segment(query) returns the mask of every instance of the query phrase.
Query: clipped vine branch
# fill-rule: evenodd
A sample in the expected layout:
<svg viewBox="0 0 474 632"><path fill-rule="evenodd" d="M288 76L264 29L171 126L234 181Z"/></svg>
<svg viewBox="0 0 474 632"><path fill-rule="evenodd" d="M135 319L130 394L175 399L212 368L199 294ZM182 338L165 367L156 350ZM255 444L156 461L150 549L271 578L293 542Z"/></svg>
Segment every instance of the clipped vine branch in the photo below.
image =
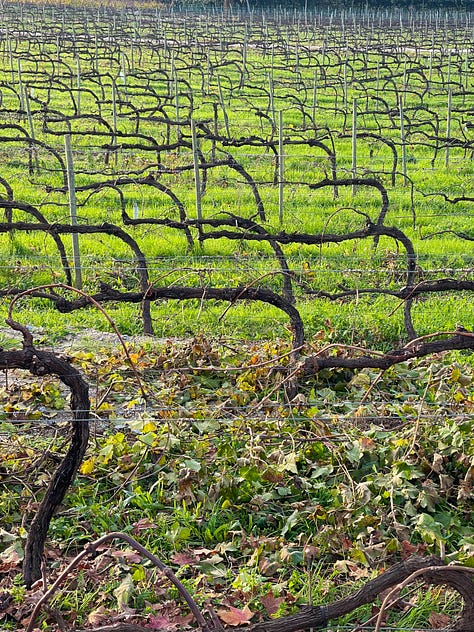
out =
<svg viewBox="0 0 474 632"><path fill-rule="evenodd" d="M329 345L318 353L305 359L301 367L301 374L308 376L316 374L320 370L328 368L343 368L352 369L375 368L381 370L385 370L396 364L404 362L408 360L442 352L454 350L474 349L474 333L469 331L460 329L452 332L438 332L412 340L406 345L400 348L392 350L386 353L372 352L368 351L358 356L348 357L331 356L327 353L331 348L344 347L344 345ZM439 340L427 341L429 339L441 336L449 336Z"/></svg>
<svg viewBox="0 0 474 632"><path fill-rule="evenodd" d="M188 299L211 300L221 300L233 303L240 301L260 301L270 304L286 313L289 317L293 328L293 346L294 350L301 347L305 338L303 321L297 309L288 301L278 294L266 288L243 286L232 288L198 287L182 287L176 286L166 287L150 286L145 293L141 292L120 292L103 283L101 283L99 292L91 296L93 300L100 303L109 301L131 303L140 303L145 299L151 302L161 299L183 300ZM49 298L53 301L60 312L66 313L89 306L90 302L87 297L82 297L74 301L70 301L52 293Z"/></svg>

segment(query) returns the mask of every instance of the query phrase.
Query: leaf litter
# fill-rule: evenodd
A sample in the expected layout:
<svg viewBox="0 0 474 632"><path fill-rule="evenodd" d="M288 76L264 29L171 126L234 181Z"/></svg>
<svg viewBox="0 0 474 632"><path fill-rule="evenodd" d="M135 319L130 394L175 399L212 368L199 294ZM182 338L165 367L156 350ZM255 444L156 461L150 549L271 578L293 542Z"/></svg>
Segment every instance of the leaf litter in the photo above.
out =
<svg viewBox="0 0 474 632"><path fill-rule="evenodd" d="M142 397L124 353L109 341L90 352L78 343L61 349L87 375L94 407L92 442L77 480L51 526L47 555L48 583L86 542L107 531L128 530L171 565L199 603L211 602L225 625L236 626L287 612L299 604L327 600L358 585L395 559L414 552L443 552L451 560L474 564L472 509L473 458L473 371L470 359L460 353L398 365L379 377L370 372L325 371L301 384L298 402L287 402L283 389L275 390L276 378L285 366L286 341L240 344L198 338L188 341L129 341L131 356L148 396ZM2 456L0 498L5 519L0 532L0 625L21 630L43 586L26 591L21 582L22 549L29 517L37 504L50 474L64 452L68 393L58 392L55 382L14 374L0 395ZM173 588L135 552L108 548L84 563L53 601L69 625L93 626L121 620L145 622L152 629L193 626L189 615ZM438 594L433 601L456 613L456 605ZM434 608L428 612L425 625L438 622ZM43 621L55 627L50 615L43 613ZM261 406L270 390L273 397Z"/></svg>

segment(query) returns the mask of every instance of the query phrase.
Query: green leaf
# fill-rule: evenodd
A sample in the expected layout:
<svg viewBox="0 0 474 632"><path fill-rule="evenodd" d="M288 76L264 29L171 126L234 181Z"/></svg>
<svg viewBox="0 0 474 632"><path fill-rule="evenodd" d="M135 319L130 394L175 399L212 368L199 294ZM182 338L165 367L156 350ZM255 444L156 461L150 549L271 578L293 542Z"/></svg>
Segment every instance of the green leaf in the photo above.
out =
<svg viewBox="0 0 474 632"><path fill-rule="evenodd" d="M146 573L145 568L141 565L133 565L132 568L133 572L132 577L133 581L136 582L144 581L146 578Z"/></svg>
<svg viewBox="0 0 474 632"><path fill-rule="evenodd" d="M311 478L317 478L331 474L333 472L334 468L331 464L326 466L319 466L315 467L312 469Z"/></svg>
<svg viewBox="0 0 474 632"><path fill-rule="evenodd" d="M350 388L367 388L371 385L371 380L370 376L364 373L359 373L353 377L349 383Z"/></svg>
<svg viewBox="0 0 474 632"><path fill-rule="evenodd" d="M2 528L0 528L0 541L5 543L12 542L16 541L18 538L18 536L11 533L10 533Z"/></svg>
<svg viewBox="0 0 474 632"><path fill-rule="evenodd" d="M148 432L146 433L141 435L140 438L140 442L150 447L152 446L156 438L156 433L154 432Z"/></svg>
<svg viewBox="0 0 474 632"><path fill-rule="evenodd" d="M200 462L194 459L189 458L184 461L184 465L189 469L195 472L199 472L200 471L202 466Z"/></svg>
<svg viewBox="0 0 474 632"><path fill-rule="evenodd" d="M293 511L293 512L287 519L282 529L281 534L284 537L297 523L300 516L300 511L297 509Z"/></svg>
<svg viewBox="0 0 474 632"><path fill-rule="evenodd" d="M348 458L353 465L357 465L359 462L362 454L361 449L360 443L358 441L354 441L351 448L347 450L346 454Z"/></svg>
<svg viewBox="0 0 474 632"><path fill-rule="evenodd" d="M433 517L425 513L419 515L416 525L416 529L423 539L423 540L429 544L434 544L435 542L444 541L445 537L443 531L443 525L435 520Z"/></svg>

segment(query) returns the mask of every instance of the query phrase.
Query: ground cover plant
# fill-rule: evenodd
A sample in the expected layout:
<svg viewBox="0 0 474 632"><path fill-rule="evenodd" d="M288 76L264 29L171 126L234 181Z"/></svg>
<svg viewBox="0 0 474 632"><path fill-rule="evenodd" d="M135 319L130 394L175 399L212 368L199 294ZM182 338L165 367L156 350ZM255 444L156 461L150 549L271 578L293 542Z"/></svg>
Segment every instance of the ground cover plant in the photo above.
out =
<svg viewBox="0 0 474 632"><path fill-rule="evenodd" d="M2 297L10 328L2 332L1 502L2 506L0 624L9 630L25 627L39 593L43 544L32 541L31 519L42 523L49 582L82 545L111 530L131 534L168 562L200 605L212 605L223 623L236 626L292 612L298 605L328 602L410 553L436 553L446 560L472 566L472 405L473 291L472 262L472 14L468 12L347 10L225 12L131 8L85 8L6 4L2 15L0 89ZM39 629L139 620L156 629L193 624L176 591L133 552L103 547L68 582L38 620ZM459 597L454 590L420 588L402 599L401 611L387 612L384 625L444 627L460 612ZM70 427L74 436L81 418L93 432L88 444L84 434L67 477L77 479L65 496L57 497L46 520L41 512L62 471ZM82 372L91 402L78 405L68 368ZM374 616L369 604L338 623L360 625ZM96 330L115 331L113 342ZM144 333L155 338L122 339ZM49 354L38 347L55 343Z"/></svg>
<svg viewBox="0 0 474 632"><path fill-rule="evenodd" d="M282 342L234 348L200 339L183 342L141 345L129 351L141 378L139 389L125 354L109 344L91 353L88 342L69 349L72 362L97 389L91 391L93 439L77 479L51 525L48 552L53 577L81 545L104 532L119 530L137 536L146 547L168 560L200 605L211 599L219 611L248 610L255 615L289 612L293 604L327 601L338 590L343 593L393 559L417 551L444 552L449 560L466 561L472 559L472 416L472 372L461 355L454 363L423 361L393 368L382 376L370 372L323 374L303 387L294 404L281 398L281 389L269 396L280 377L274 372L275 360L289 351ZM7 418L3 424L5 466L3 503L8 504L3 534L2 568L5 588L21 584L20 573L25 531L16 527L22 513L34 511L51 468L63 451L56 438L66 420L61 398L65 395L51 379L33 379L2 395ZM112 553L107 546L99 557L88 562L53 604L78 626L128 618L184 624L189 620L175 593L131 551ZM412 603L427 599L420 612L393 613L388 621L428 627L436 612L452 618L459 606L453 594L421 591ZM7 605L6 620L15 629L26 618L33 604L16 591L17 600ZM31 435L38 414L52 421L41 433ZM352 622L371 618L366 608ZM99 574L104 584L97 589Z"/></svg>

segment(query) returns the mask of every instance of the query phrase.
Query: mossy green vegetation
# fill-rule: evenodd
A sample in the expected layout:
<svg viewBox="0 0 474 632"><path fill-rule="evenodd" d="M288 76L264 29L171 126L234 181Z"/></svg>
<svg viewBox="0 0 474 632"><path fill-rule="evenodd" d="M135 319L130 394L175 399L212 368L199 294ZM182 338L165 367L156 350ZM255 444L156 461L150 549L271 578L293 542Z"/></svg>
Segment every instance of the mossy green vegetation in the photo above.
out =
<svg viewBox="0 0 474 632"><path fill-rule="evenodd" d="M92 386L92 441L76 481L52 523L47 555L52 576L84 544L112 530L131 534L173 567L200 605L211 598L218 608L224 600L238 608L248 606L256 618L267 615L265 596L277 597L280 615L305 602L324 603L349 592L375 574L374 570L410 553L442 553L450 561L472 564L474 553L471 478L473 446L472 401L473 370L463 354L397 366L382 374L372 371L326 371L302 384L297 401L290 403L275 389L281 377L274 367L288 358L288 346L282 341L248 344L199 338L186 341L143 342L128 346L135 374L121 348L95 339L73 340L68 352L74 365L81 368ZM57 437L68 418L53 380L32 378L1 392L4 482L0 483L0 502L5 516L0 559L21 559L22 530L19 526L26 498L40 499L43 482L62 450L63 437ZM107 548L83 566L69 587L56 597L53 605L80 624L99 608L105 622L117 608L117 586L129 581L127 604L142 620L164 612L171 601L177 621L186 614L174 589L160 585L155 571L129 550L113 553ZM427 626L434 612L453 618L459 605L453 592L423 588L416 596L417 608L389 614L387 625ZM1 582L4 587L16 586L18 569L13 563ZM365 607L338 624L364 622L371 616ZM25 472L25 464L43 459L37 469Z"/></svg>

